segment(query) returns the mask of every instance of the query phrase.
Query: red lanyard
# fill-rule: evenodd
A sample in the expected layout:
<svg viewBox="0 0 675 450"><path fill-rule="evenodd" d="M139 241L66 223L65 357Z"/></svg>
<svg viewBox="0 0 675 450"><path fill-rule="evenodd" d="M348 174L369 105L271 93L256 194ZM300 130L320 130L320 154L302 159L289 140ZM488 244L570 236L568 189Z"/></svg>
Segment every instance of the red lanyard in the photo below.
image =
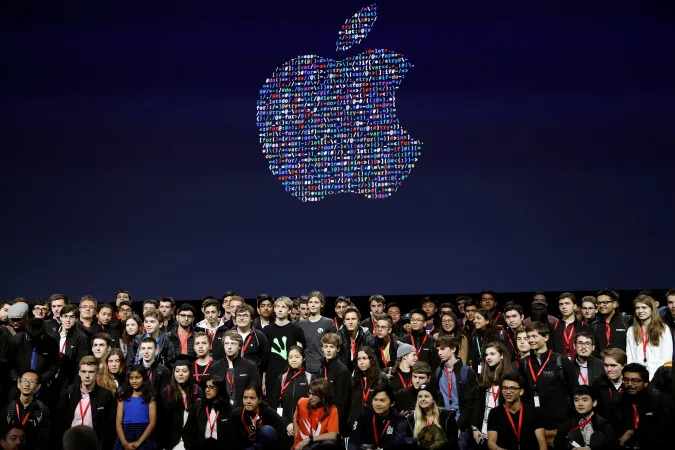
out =
<svg viewBox="0 0 675 450"><path fill-rule="evenodd" d="M574 431L578 429L580 429L587 425L587 424L591 422L592 418L592 416L590 417L579 424L575 426L568 432L568 436Z"/></svg>
<svg viewBox="0 0 675 450"><path fill-rule="evenodd" d="M583 385L588 385L588 377L585 377L582 372L580 367L580 369L579 376L581 380Z"/></svg>
<svg viewBox="0 0 675 450"><path fill-rule="evenodd" d="M613 393L611 388L612 387L608 388L609 394L610 394L610 398L613 399ZM620 387L617 391L618 393L622 393L622 386L620 386Z"/></svg>
<svg viewBox="0 0 675 450"><path fill-rule="evenodd" d="M384 366L385 367L386 367L388 363L388 359L386 357L386 353L384 349L385 348L380 347L381 356L382 358L382 362Z"/></svg>
<svg viewBox="0 0 675 450"><path fill-rule="evenodd" d="M637 430L639 426L639 416L636 405L634 403L632 406L633 410L634 424L634 429Z"/></svg>
<svg viewBox="0 0 675 450"><path fill-rule="evenodd" d="M351 345L351 360L353 360L355 359L357 355L356 348L356 339L350 337Z"/></svg>
<svg viewBox="0 0 675 450"><path fill-rule="evenodd" d="M211 358L207 364L204 370L200 376L199 372L198 365L196 361L194 363L194 367L195 379L197 383L200 383L201 378L206 374L209 368L213 361Z"/></svg>
<svg viewBox="0 0 675 450"><path fill-rule="evenodd" d="M217 330L214 331L212 335L209 330L206 330L208 336L209 336L211 343L212 346L214 342L217 334Z"/></svg>
<svg viewBox="0 0 675 450"><path fill-rule="evenodd" d="M640 327L640 331L643 349L643 360L645 364L647 361L647 356L646 352L649 339L648 335L645 335L645 334L641 325Z"/></svg>
<svg viewBox="0 0 675 450"><path fill-rule="evenodd" d="M376 321L371 319L373 327L373 333L374 335L377 331L377 325Z"/></svg>
<svg viewBox="0 0 675 450"><path fill-rule="evenodd" d="M375 443L376 446L379 446L379 441L384 435L387 429L390 424L390 420L387 421L384 426L379 436L378 435L376 428L376 416L377 415L373 414L372 422L374 435Z"/></svg>
<svg viewBox="0 0 675 450"><path fill-rule="evenodd" d="M514 351L514 355L518 354L517 353L517 348L514 344L510 334L508 330L507 329L506 333L509 340L511 346Z"/></svg>
<svg viewBox="0 0 675 450"><path fill-rule="evenodd" d="M282 379L282 383L280 395L280 400L283 396L284 392L290 384L292 381L294 379L303 373L304 369L299 370L296 374L295 374L288 380L288 375L290 370L291 369L287 369L286 373ZM286 381L284 384L283 380L285 379L289 381Z"/></svg>
<svg viewBox="0 0 675 450"><path fill-rule="evenodd" d="M504 405L505 412L513 430L517 438L519 447L520 447L520 438L522 429L523 411L523 405L521 402L518 423L518 428L516 428L515 424L511 416L511 414L506 405Z"/></svg>
<svg viewBox="0 0 675 450"><path fill-rule="evenodd" d="M213 437L213 431L217 423L217 420L220 413L220 411L217 412L213 421L214 422L211 422L210 417L210 412L208 406L206 408L206 416L209 427L210 435L210 437Z"/></svg>
<svg viewBox="0 0 675 450"><path fill-rule="evenodd" d="M404 388L412 386L412 376L408 383L406 383L401 373L402 372L398 372L398 375L400 379L401 383Z"/></svg>
<svg viewBox="0 0 675 450"><path fill-rule="evenodd" d="M327 381L328 380L327 369L328 368L324 367L324 377Z"/></svg>
<svg viewBox="0 0 675 450"><path fill-rule="evenodd" d="M497 390L495 394L494 387L495 386L491 386L490 388L491 392L495 405L497 405L497 403L500 393L500 387L497 387Z"/></svg>
<svg viewBox="0 0 675 450"><path fill-rule="evenodd" d="M60 349L59 354L60 358L64 354L67 341L67 338L65 338L63 344Z"/></svg>
<svg viewBox="0 0 675 450"><path fill-rule="evenodd" d="M231 378L230 375L229 370L226 374L226 381L229 387L230 391L230 397L232 397L234 389L234 375L233 373Z"/></svg>
<svg viewBox="0 0 675 450"><path fill-rule="evenodd" d="M501 312L498 312L495 316L493 320L494 323L496 324L498 322L501 315Z"/></svg>
<svg viewBox="0 0 675 450"><path fill-rule="evenodd" d="M248 346L253 336L255 330L251 329L250 333L243 346L241 351L241 355L244 356L244 353Z"/></svg>
<svg viewBox="0 0 675 450"><path fill-rule="evenodd" d="M607 347L611 347L610 346L611 329L609 323L609 322L605 322L606 334Z"/></svg>
<svg viewBox="0 0 675 450"><path fill-rule="evenodd" d="M363 403L364 407L367 407L367 403L369 396L370 392L370 388L368 386L367 381L367 377L363 377L362 382L363 387L362 390Z"/></svg>
<svg viewBox="0 0 675 450"><path fill-rule="evenodd" d="M570 351L570 342L574 333L574 324L572 323L568 328L567 324L563 329L563 336L565 344L565 351L568 352ZM569 327L570 331L568 335L567 332L566 332Z"/></svg>
<svg viewBox="0 0 675 450"><path fill-rule="evenodd" d="M84 425L84 420L88 410L89 410L91 402L91 401L88 402L84 410L84 412L82 408L82 400L80 400L79 404L78 404L81 417L81 424Z"/></svg>
<svg viewBox="0 0 675 450"><path fill-rule="evenodd" d="M181 345L180 352L182 354L188 354L188 349L187 344L189 339L191 335L191 331L186 335L184 339L180 339L180 336L178 332L177 332L180 342L180 347Z"/></svg>
<svg viewBox="0 0 675 450"><path fill-rule="evenodd" d="M452 373L447 366L444 368L446 375L448 379L448 383L447 387L448 391L448 401L451 405L453 400L452 397Z"/></svg>
<svg viewBox="0 0 675 450"><path fill-rule="evenodd" d="M15 404L17 419L21 421L21 425L24 427L30 414L30 412L29 410L25 417L24 417L22 421L21 418L19 406L19 402L17 401Z"/></svg>
<svg viewBox="0 0 675 450"><path fill-rule="evenodd" d="M242 409L242 415L241 419L245 429L251 441L255 441L255 437L259 420L260 418L259 414L255 414L257 415L251 420L251 425L248 425L245 420L245 408Z"/></svg>
<svg viewBox="0 0 675 450"><path fill-rule="evenodd" d="M535 391L536 391L536 385L539 378L544 370L550 359L553 350L549 350L547 359L546 360L542 365L536 375L535 374L532 366L531 359L533 358L528 358L528 363L531 374L533 379Z"/></svg>
<svg viewBox="0 0 675 450"><path fill-rule="evenodd" d="M412 333L410 333L410 336L411 342L416 351L416 357L419 358L419 355L423 346L425 343L428 337L428 334L425 333L424 338L421 344L418 348L415 344L415 342Z"/></svg>
<svg viewBox="0 0 675 450"><path fill-rule="evenodd" d="M338 320L336 316L333 320L335 325L336 329L339 329Z"/></svg>

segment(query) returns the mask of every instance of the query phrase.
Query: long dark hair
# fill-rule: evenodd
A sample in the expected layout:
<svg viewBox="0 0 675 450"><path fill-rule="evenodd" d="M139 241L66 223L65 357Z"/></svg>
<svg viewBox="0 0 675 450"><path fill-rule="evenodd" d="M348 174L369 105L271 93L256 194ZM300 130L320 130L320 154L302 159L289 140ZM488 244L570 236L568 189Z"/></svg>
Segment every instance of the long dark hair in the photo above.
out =
<svg viewBox="0 0 675 450"><path fill-rule="evenodd" d="M230 397L228 391L228 387L225 378L208 374L203 377L203 386L206 387L208 381L211 381L216 389L216 397L212 400L206 399L205 401L207 405L212 405L216 410L229 412L231 410Z"/></svg>
<svg viewBox="0 0 675 450"><path fill-rule="evenodd" d="M456 338L461 342L461 338L464 334L458 325L459 324L457 316L451 311L440 312L441 324L440 329L438 333L439 337L441 336L448 335L452 336ZM443 328L442 321L443 316L447 316L451 317L454 322L454 328L449 333Z"/></svg>
<svg viewBox="0 0 675 450"><path fill-rule="evenodd" d="M499 385L501 378L504 374L513 372L512 365L506 347L502 342L496 341L491 341L484 344L484 349L481 362L483 366L481 375L479 377L479 386L483 388L489 388L494 385ZM495 348L502 357L502 359L494 369L489 366L486 361L487 348Z"/></svg>
<svg viewBox="0 0 675 450"><path fill-rule="evenodd" d="M482 342L487 342L499 339L498 338L498 330L494 323L492 319L492 313L488 310L484 308L479 308L481 309L476 310L475 314L478 314L485 318L487 322L486 326L481 330L476 329L474 328L473 332L474 336L481 338Z"/></svg>
<svg viewBox="0 0 675 450"><path fill-rule="evenodd" d="M127 334L126 327L126 320L124 323L122 337L123 342L124 342L128 345L132 343L135 337L143 333L139 333L142 329L143 323L142 319L136 314L132 314L127 320L132 319L138 324L138 328L139 332L136 333L138 334L134 336L130 336Z"/></svg>
<svg viewBox="0 0 675 450"><path fill-rule="evenodd" d="M185 407L185 409L189 409L193 407L195 402L199 397L197 388L195 384L194 377L191 370L187 381L181 386L180 386L175 377L175 368L179 366L175 366L172 370L170 384L168 387L168 397L169 405L174 408L177 406ZM184 405L182 396L180 392L181 387L182 388L186 395L187 405Z"/></svg>
<svg viewBox="0 0 675 450"><path fill-rule="evenodd" d="M321 421L325 420L329 415L331 407L334 406L331 389L328 380L321 378L312 381L309 387L309 395L314 395L319 397L321 405L324 409L324 412ZM308 400L307 407L308 415L310 417L314 408Z"/></svg>
<svg viewBox="0 0 675 450"><path fill-rule="evenodd" d="M150 382L148 373L142 365L133 365L129 370L129 375L133 372L139 373L143 379L143 384L141 390L141 397L144 403L150 403L154 398L152 383ZM134 391L130 384L128 375L122 387L120 395L121 400L125 401L132 397Z"/></svg>
<svg viewBox="0 0 675 450"><path fill-rule="evenodd" d="M364 374L356 365L353 375L353 386L361 388L361 383L364 376L367 378L367 385L370 387L374 387L377 383L380 377L379 363L372 348L363 346L358 349L357 354L358 359L358 352L365 352L370 361L370 367Z"/></svg>

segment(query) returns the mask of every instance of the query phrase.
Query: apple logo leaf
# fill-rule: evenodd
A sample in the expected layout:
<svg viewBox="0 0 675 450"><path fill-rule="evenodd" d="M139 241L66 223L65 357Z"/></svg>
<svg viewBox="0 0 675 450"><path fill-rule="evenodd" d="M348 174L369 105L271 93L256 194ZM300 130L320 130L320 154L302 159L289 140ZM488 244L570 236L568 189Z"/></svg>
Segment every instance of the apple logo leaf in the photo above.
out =
<svg viewBox="0 0 675 450"><path fill-rule="evenodd" d="M366 37L371 30L377 18L377 12L376 3L361 9L350 18L346 20L339 32L336 51L345 51L358 44Z"/></svg>

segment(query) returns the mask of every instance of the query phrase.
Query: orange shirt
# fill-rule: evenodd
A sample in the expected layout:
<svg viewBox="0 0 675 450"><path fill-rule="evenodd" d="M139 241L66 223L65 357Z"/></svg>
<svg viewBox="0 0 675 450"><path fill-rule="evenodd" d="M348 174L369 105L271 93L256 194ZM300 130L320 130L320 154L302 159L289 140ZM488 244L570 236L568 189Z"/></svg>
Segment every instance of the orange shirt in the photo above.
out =
<svg viewBox="0 0 675 450"><path fill-rule="evenodd" d="M307 409L309 398L303 398L298 401L295 413L295 419L298 428L293 446L295 448L297 444L311 435L316 436L330 432L339 433L339 421L337 407L331 406L328 416L323 420L321 420L325 411L323 407L312 411L310 416Z"/></svg>

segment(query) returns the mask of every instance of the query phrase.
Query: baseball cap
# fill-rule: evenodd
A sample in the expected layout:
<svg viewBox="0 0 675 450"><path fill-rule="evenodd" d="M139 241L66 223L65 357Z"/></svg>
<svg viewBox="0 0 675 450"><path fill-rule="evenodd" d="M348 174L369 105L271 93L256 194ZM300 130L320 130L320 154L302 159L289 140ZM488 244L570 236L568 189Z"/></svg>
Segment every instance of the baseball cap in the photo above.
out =
<svg viewBox="0 0 675 450"><path fill-rule="evenodd" d="M28 313L29 309L28 304L20 302L15 304L11 306L8 312L8 319L20 319Z"/></svg>

